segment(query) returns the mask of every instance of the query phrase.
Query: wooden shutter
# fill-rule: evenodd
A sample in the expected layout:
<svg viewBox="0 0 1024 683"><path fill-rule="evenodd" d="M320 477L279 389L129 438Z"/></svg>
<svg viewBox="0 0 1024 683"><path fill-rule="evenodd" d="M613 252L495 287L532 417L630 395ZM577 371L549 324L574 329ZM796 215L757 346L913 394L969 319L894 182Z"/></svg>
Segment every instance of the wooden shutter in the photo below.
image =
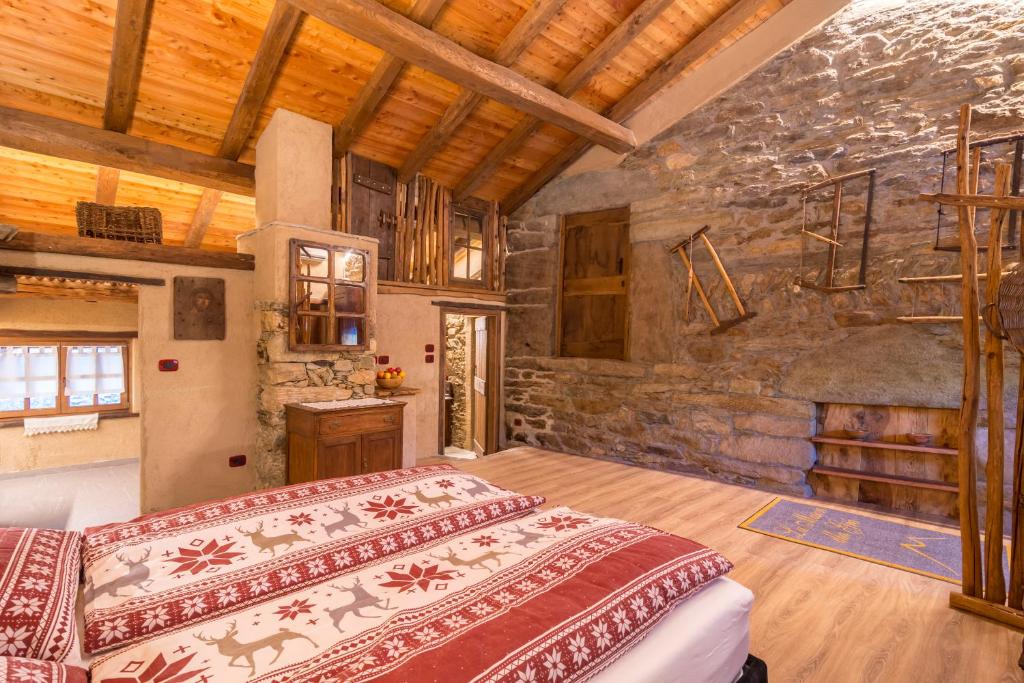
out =
<svg viewBox="0 0 1024 683"><path fill-rule="evenodd" d="M626 359L627 341L629 254L629 207L564 216L562 234L562 274L558 342L560 355L570 357Z"/></svg>
<svg viewBox="0 0 1024 683"><path fill-rule="evenodd" d="M351 158L350 202L348 223L351 233L379 239L378 264L378 280L396 280L394 259L395 245L396 179L397 173L394 168L353 154Z"/></svg>

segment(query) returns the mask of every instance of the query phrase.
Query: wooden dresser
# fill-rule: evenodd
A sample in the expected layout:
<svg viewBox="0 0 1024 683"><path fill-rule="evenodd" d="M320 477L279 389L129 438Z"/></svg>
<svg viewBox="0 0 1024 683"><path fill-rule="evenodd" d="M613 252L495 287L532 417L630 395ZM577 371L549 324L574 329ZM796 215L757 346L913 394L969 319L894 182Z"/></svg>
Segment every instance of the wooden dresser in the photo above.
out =
<svg viewBox="0 0 1024 683"><path fill-rule="evenodd" d="M354 407L316 408L301 404L286 404L288 464L288 483L299 483L321 479L350 476L400 468L402 464L403 418L404 403L391 401L382 404Z"/></svg>

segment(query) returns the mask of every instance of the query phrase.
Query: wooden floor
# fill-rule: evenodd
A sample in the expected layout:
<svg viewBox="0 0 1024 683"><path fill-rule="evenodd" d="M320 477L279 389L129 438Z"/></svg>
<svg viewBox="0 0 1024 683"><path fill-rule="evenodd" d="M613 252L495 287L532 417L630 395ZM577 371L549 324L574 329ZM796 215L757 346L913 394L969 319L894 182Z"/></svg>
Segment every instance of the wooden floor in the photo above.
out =
<svg viewBox="0 0 1024 683"><path fill-rule="evenodd" d="M731 576L755 592L750 651L767 662L771 683L794 681L838 683L844 682L977 683L1024 681L1024 673L1015 665L1021 650L1021 635L997 624L949 609L947 602L951 584L739 529L737 525L773 498L775 494L694 478L528 448L516 448L475 461L443 460L512 490L547 496L547 506L567 505L583 511L637 521L697 540L722 552L736 565Z"/></svg>

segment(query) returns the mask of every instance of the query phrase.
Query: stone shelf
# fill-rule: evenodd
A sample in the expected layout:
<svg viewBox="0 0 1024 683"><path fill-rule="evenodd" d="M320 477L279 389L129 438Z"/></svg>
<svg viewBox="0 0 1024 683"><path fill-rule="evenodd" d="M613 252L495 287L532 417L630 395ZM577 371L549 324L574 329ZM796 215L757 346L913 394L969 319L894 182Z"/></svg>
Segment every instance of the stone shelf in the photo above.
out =
<svg viewBox="0 0 1024 683"><path fill-rule="evenodd" d="M892 450L939 455L957 456L959 450L952 448L909 444L879 441L871 441L830 437L817 436L811 438L812 443L819 444L856 447L873 449Z"/></svg>
<svg viewBox="0 0 1024 683"><path fill-rule="evenodd" d="M920 479L880 473L872 473L854 470L817 465L811 468L810 473L826 476L876 482L922 489L937 490L952 493L959 493L958 485L945 482Z"/></svg>

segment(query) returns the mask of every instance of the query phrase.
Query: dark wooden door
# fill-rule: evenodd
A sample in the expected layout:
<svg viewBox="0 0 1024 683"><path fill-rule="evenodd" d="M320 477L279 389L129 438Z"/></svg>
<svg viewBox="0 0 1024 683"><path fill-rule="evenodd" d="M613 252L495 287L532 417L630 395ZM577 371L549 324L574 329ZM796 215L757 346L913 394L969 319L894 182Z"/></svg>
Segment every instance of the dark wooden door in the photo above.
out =
<svg viewBox="0 0 1024 683"><path fill-rule="evenodd" d="M627 322L628 308L627 287L629 271L629 207L569 215L564 218L561 305L559 325L559 351L562 356L597 358L625 359L627 351Z"/></svg>
<svg viewBox="0 0 1024 683"><path fill-rule="evenodd" d="M360 474L363 445L361 436L357 435L337 436L321 440L318 445L316 463L316 478L320 479L352 476Z"/></svg>
<svg viewBox="0 0 1024 683"><path fill-rule="evenodd" d="M350 212L350 228L352 233L379 239L378 265L379 269L378 277L382 280L394 280L395 225L393 221L396 208L395 192L397 173L393 167L352 154L350 188L351 195Z"/></svg>
<svg viewBox="0 0 1024 683"><path fill-rule="evenodd" d="M401 468L402 436L402 430L392 430L363 435L363 473L384 471Z"/></svg>

